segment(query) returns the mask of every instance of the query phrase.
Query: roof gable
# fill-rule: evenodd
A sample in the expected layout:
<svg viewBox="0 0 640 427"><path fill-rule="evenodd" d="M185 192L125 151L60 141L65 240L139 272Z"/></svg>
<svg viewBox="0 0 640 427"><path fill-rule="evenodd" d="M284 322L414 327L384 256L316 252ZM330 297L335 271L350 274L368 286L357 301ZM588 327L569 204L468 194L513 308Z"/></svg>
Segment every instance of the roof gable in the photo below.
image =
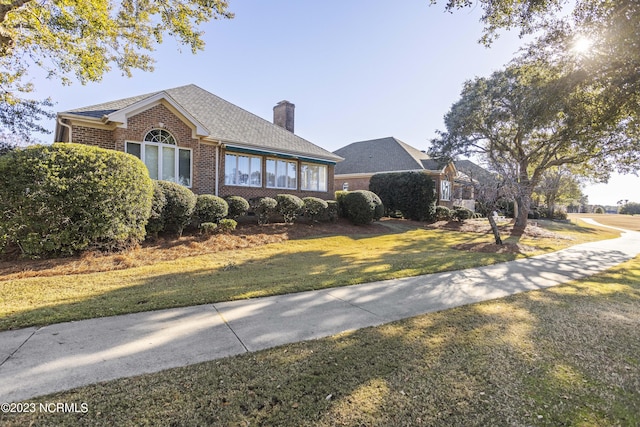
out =
<svg viewBox="0 0 640 427"><path fill-rule="evenodd" d="M226 144L250 148L257 148L269 151L301 155L336 162L342 160L342 158L288 131L221 98L195 85L189 85L127 98L67 111L59 114L71 116L80 116L105 122L112 121L121 123L127 115L144 109L159 102L165 102L190 122L198 135Z"/></svg>
<svg viewBox="0 0 640 427"><path fill-rule="evenodd" d="M355 142L333 152L345 159L336 166L335 174L375 173L398 171L427 170L441 172L447 165L441 165L423 152L393 137Z"/></svg>

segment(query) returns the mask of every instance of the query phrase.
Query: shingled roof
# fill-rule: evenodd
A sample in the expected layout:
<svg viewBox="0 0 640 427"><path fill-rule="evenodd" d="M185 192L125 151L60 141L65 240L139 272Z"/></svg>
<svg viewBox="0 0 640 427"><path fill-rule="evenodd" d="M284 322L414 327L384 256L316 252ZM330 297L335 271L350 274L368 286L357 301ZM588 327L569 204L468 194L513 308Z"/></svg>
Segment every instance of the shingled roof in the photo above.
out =
<svg viewBox="0 0 640 427"><path fill-rule="evenodd" d="M426 170L439 172L443 170L445 166L432 159L425 153L393 137L355 142L333 152L345 160L336 165L335 174L340 175L363 173L363 174L398 171Z"/></svg>
<svg viewBox="0 0 640 427"><path fill-rule="evenodd" d="M201 136L228 144L252 147L279 152L304 155L332 161L340 161L342 158L290 132L219 97L195 85L194 84L179 87L99 104L75 109L60 113L61 116L79 116L104 122L117 115L119 111L134 107L138 104L143 107L146 102L157 102L157 99L162 98L179 107L198 123L194 123L205 134Z"/></svg>

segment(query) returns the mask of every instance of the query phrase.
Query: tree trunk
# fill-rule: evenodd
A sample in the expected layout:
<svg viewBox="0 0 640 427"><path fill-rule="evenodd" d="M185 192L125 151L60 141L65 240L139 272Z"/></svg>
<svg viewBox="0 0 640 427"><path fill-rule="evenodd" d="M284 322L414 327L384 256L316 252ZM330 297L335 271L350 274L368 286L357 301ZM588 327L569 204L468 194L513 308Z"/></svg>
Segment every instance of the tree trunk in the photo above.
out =
<svg viewBox="0 0 640 427"><path fill-rule="evenodd" d="M493 215L490 214L487 216L493 233L495 239L495 243L498 245L502 245L503 243L501 238L500 233L494 218Z"/></svg>
<svg viewBox="0 0 640 427"><path fill-rule="evenodd" d="M529 196L525 194L521 194L516 197L516 203L518 204L519 208L517 216L515 217L515 221L513 229L515 235L521 235L526 228L528 219L528 215L531 201Z"/></svg>

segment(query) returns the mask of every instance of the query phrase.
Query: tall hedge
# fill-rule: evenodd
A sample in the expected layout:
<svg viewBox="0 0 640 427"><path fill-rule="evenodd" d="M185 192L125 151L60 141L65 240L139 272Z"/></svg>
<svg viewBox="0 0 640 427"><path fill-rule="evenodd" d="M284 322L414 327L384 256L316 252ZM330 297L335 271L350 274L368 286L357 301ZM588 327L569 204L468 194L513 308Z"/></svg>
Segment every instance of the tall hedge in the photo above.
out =
<svg viewBox="0 0 640 427"><path fill-rule="evenodd" d="M422 221L432 221L435 217L436 196L435 183L426 172L416 172L402 172L377 174L373 175L370 181L369 189L380 197L385 207L387 212L401 211L404 217L415 220Z"/></svg>
<svg viewBox="0 0 640 427"><path fill-rule="evenodd" d="M11 245L17 245L25 255L31 256L72 254L86 249L115 250L140 242L145 237L145 225L150 215L153 187L146 168L140 160L125 153L72 143L56 143L50 146L34 146L20 150L14 150L0 157L0 239Z"/></svg>

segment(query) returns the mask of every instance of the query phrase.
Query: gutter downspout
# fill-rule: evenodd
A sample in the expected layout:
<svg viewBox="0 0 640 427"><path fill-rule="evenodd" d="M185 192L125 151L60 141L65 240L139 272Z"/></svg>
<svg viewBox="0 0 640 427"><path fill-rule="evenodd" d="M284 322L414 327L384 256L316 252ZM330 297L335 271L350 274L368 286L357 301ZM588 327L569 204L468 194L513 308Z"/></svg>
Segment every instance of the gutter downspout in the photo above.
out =
<svg viewBox="0 0 640 427"><path fill-rule="evenodd" d="M216 157L215 186L215 195L218 196L219 194L219 179L220 175L219 170L220 161L219 154L220 142L216 147Z"/></svg>
<svg viewBox="0 0 640 427"><path fill-rule="evenodd" d="M58 117L58 118L57 122L62 126L68 128L69 132L69 134L68 141L65 142L72 142L72 129L71 125L66 125L68 124L63 123L62 118ZM59 141L62 142L64 141Z"/></svg>

